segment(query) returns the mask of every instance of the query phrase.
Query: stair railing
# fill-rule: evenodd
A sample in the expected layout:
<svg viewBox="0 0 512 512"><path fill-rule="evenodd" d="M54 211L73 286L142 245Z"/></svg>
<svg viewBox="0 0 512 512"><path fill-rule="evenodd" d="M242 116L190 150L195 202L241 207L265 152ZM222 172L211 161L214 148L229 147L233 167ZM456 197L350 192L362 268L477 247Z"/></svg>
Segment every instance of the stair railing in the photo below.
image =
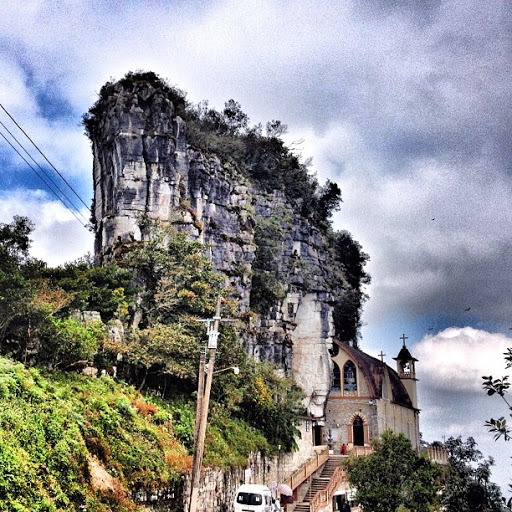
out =
<svg viewBox="0 0 512 512"><path fill-rule="evenodd" d="M292 490L296 489L298 486L306 480L313 474L326 462L329 457L329 450L327 446L326 448L322 450L313 457L307 460L299 469L294 472L286 483L289 485Z"/></svg>
<svg viewBox="0 0 512 512"><path fill-rule="evenodd" d="M347 481L347 474L346 467L340 466L336 467L327 487L323 490L318 491L310 502L310 512L316 512L327 505L329 503L340 484Z"/></svg>

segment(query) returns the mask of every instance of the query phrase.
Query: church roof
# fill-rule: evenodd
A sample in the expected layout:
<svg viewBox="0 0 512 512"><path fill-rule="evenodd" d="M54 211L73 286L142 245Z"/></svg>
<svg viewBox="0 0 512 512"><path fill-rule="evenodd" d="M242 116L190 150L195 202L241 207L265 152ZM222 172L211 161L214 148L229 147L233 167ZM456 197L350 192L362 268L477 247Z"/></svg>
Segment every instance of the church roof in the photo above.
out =
<svg viewBox="0 0 512 512"><path fill-rule="evenodd" d="M403 361L408 361L412 360L414 361L418 361L417 359L413 357L405 345L404 344L396 358L395 356L394 360Z"/></svg>
<svg viewBox="0 0 512 512"><path fill-rule="evenodd" d="M392 397L391 400L395 403L409 408L413 408L411 399L397 372L380 360L369 355L357 348L352 347L347 344L335 341L338 346L347 353L352 360L357 364L363 373L367 381L371 398L378 399L382 399L382 393L383 381L385 377L385 369L387 368L390 384Z"/></svg>

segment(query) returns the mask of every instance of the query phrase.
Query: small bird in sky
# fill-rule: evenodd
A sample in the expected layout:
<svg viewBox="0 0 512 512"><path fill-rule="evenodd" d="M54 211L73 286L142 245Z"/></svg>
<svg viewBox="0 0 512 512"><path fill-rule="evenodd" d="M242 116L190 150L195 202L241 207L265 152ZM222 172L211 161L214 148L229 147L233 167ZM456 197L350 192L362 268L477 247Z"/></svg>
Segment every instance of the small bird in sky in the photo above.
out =
<svg viewBox="0 0 512 512"><path fill-rule="evenodd" d="M430 331L433 330L433 327L428 327L429 332Z"/></svg>
<svg viewBox="0 0 512 512"><path fill-rule="evenodd" d="M471 307L469 307L463 310L467 312L468 311L470 311Z"/></svg>
<svg viewBox="0 0 512 512"><path fill-rule="evenodd" d="M434 218L430 219L433 221L436 219Z"/></svg>

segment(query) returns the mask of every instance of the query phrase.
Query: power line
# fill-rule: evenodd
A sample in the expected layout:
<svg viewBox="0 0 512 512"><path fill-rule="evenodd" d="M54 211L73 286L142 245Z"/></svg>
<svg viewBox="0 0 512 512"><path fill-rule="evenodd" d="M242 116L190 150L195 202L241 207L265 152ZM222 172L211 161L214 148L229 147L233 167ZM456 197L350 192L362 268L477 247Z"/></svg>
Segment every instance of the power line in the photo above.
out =
<svg viewBox="0 0 512 512"><path fill-rule="evenodd" d="M69 203L83 219L87 223L87 219L83 216L79 209L73 202L69 197L58 185L47 172L32 156L23 145L12 133L5 125L1 120L0 124L27 155L32 161L65 198ZM48 183L43 180L44 183L49 187ZM42 177L37 172L36 174L42 179ZM52 192L56 195L55 191L52 188ZM30 166L32 170L36 170L31 166ZM70 209L66 204L65 207ZM24 158L24 160L28 165L28 163ZM11 147L15 148L11 144ZM65 203L58 197L63 203ZM2 135L5 138L6 137Z"/></svg>
<svg viewBox="0 0 512 512"><path fill-rule="evenodd" d="M74 189L64 177L49 160L30 137L23 129L13 117L5 108L0 102L0 106L15 124L18 128L27 138L48 163L61 178L85 207L89 210L89 207L82 199Z"/></svg>
<svg viewBox="0 0 512 512"><path fill-rule="evenodd" d="M47 183L43 176L41 176L38 172L24 157L12 143L6 138L4 134L0 130L0 136L4 138L5 140L11 147L20 157L36 174L45 184L49 189L56 197L65 207L67 209L71 212L82 226L88 229L87 225L83 223L73 210L63 201L53 189L49 183Z"/></svg>

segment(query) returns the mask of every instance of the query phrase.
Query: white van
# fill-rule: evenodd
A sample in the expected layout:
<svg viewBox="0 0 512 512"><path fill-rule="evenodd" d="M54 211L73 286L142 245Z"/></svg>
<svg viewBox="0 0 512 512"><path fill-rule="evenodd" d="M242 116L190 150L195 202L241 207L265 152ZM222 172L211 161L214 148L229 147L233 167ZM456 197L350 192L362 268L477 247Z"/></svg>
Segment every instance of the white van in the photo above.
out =
<svg viewBox="0 0 512 512"><path fill-rule="evenodd" d="M267 486L255 484L244 484L239 487L236 492L234 502L234 512L270 512L273 510L272 501L272 497L270 489Z"/></svg>

